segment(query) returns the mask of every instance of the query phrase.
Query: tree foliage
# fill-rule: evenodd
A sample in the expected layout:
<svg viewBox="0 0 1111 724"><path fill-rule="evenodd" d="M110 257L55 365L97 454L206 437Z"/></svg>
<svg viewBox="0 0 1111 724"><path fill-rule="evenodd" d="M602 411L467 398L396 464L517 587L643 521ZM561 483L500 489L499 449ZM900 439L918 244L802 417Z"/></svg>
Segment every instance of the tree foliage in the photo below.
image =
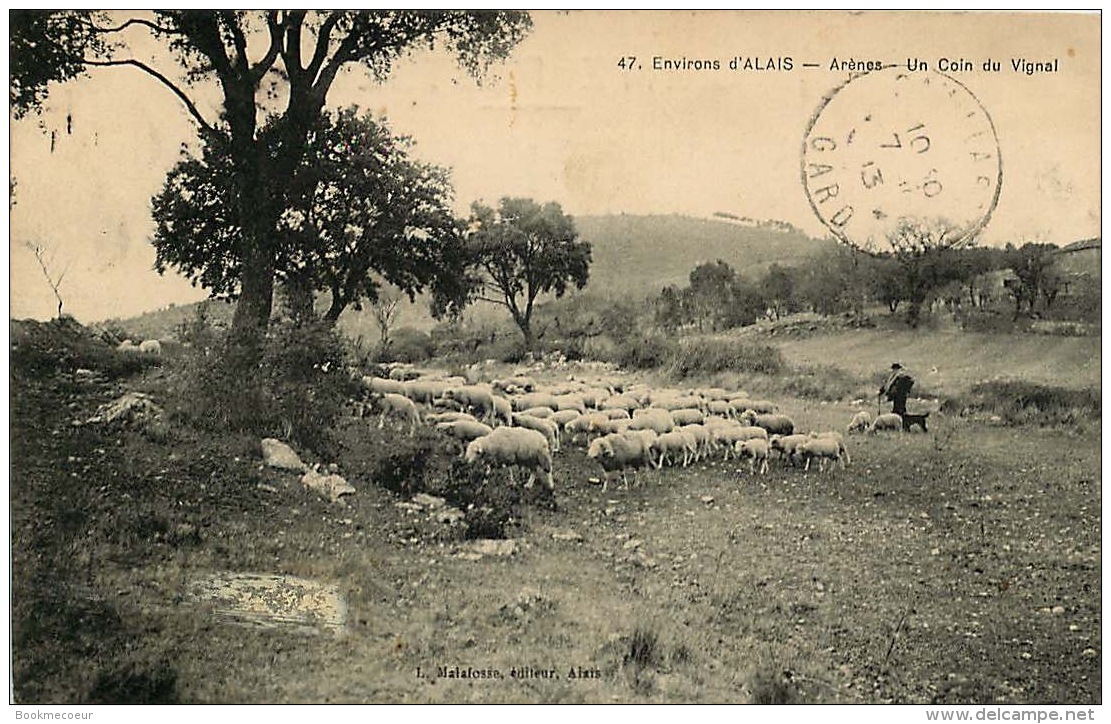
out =
<svg viewBox="0 0 1111 724"><path fill-rule="evenodd" d="M302 163L309 135L318 124L335 79L344 68L360 68L381 81L399 58L421 48L444 47L454 53L462 66L477 77L495 60L504 58L531 27L527 13L511 11L307 11L165 10L128 15L83 11L54 11L15 18L11 42L11 99L17 113L40 106L50 81L68 80L93 67L131 67L144 72L182 102L213 153L226 161L233 191L225 210L234 235L225 240L238 248L224 275L202 277L203 281L237 282L239 299L233 321L248 360L259 358L261 334L268 326L276 274L282 269L287 241L278 224L290 207L293 178ZM213 89L220 100L218 114L207 113L198 99L209 97ZM152 56L146 51L152 44L163 49Z"/></svg>
<svg viewBox="0 0 1111 724"><path fill-rule="evenodd" d="M463 304L454 279L462 273L463 249L450 208L452 193L447 169L410 159L411 138L394 136L387 125L352 109L324 114L307 136L302 160L291 180L287 211L277 221L275 245L276 278L295 294L307 295L310 310L313 291L329 291L331 303L323 318L334 323L346 307L360 308L364 299L375 303L383 279L413 298L429 285L437 289L438 313ZM161 272L171 265L217 297L236 294L243 260L236 214L236 189L225 147L205 143L202 158L187 156L171 171L162 192L154 198L156 268Z"/></svg>
<svg viewBox="0 0 1111 724"><path fill-rule="evenodd" d="M1007 264L1017 278L1008 288L1015 302L1015 316L1021 315L1022 307L1025 303L1028 314L1033 314L1035 306L1039 298L1043 298L1046 308L1050 307L1063 286L1063 279L1056 269L1054 255L1059 249L1056 245L1045 243L1028 243L1019 248L1008 250Z"/></svg>
<svg viewBox="0 0 1111 724"><path fill-rule="evenodd" d="M480 300L505 306L522 332L526 348L531 350L534 342L533 313L537 296L550 293L560 298L573 286L581 290L588 281L591 258L591 243L580 239L571 217L564 214L559 204L552 202L541 205L530 198L502 198L496 210L477 202L473 204L467 243L474 295Z"/></svg>

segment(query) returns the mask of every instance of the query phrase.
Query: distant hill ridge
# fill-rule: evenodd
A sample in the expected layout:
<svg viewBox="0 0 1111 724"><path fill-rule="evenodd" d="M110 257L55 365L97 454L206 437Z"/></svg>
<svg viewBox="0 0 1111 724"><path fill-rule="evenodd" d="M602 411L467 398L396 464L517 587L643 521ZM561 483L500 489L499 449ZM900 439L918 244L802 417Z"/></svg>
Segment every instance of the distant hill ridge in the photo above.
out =
<svg viewBox="0 0 1111 724"><path fill-rule="evenodd" d="M686 285L691 269L701 262L723 260L745 277L759 277L773 264L788 266L797 265L834 243L816 240L785 222L757 221L719 212L716 219L701 219L679 215L629 215L577 216L573 218L582 238L593 243L593 261L588 291L610 291L649 294L669 284Z"/></svg>

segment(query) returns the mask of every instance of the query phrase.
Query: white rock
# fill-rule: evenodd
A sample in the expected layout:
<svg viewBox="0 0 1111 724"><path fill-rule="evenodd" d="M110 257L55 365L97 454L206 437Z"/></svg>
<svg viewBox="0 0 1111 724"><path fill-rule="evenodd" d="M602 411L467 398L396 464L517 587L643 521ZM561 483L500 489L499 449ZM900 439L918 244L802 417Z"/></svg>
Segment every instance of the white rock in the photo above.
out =
<svg viewBox="0 0 1111 724"><path fill-rule="evenodd" d="M341 476L334 474L322 474L314 470L308 470L301 479L302 484L307 488L328 497L330 501L335 502L342 496L355 493L356 489Z"/></svg>
<svg viewBox="0 0 1111 724"><path fill-rule="evenodd" d="M276 439L269 438L261 440L261 445L264 463L268 466L291 471L302 472L308 469L293 449L286 444Z"/></svg>

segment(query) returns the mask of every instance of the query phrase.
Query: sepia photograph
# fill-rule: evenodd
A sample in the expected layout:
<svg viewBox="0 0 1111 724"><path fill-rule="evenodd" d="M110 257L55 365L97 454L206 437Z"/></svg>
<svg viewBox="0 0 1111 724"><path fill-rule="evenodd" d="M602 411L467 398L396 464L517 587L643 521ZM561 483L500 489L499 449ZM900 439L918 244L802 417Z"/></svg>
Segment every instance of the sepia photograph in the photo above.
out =
<svg viewBox="0 0 1111 724"><path fill-rule="evenodd" d="M437 704L739 704L768 722L782 710L759 705L854 705L864 718L1091 721L1102 702L1101 19L1100 11L262 10L9 10L9 702L16 718L92 718L100 705Z"/></svg>

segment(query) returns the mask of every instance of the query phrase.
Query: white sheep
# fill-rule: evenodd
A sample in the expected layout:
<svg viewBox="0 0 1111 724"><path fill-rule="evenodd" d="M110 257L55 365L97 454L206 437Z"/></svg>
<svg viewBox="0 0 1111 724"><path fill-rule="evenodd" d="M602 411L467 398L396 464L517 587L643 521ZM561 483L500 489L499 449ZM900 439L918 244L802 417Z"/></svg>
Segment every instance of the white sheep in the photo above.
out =
<svg viewBox="0 0 1111 724"><path fill-rule="evenodd" d="M568 423L582 416L576 410L562 410L553 413L547 418L557 425L562 431Z"/></svg>
<svg viewBox="0 0 1111 724"><path fill-rule="evenodd" d="M866 432L873 421L871 414L866 410L861 410L856 413L848 424L847 429L847 433L862 432Z"/></svg>
<svg viewBox="0 0 1111 724"><path fill-rule="evenodd" d="M162 346L160 341L156 339L148 339L139 344L138 349L140 353L158 356L162 355Z"/></svg>
<svg viewBox="0 0 1111 724"><path fill-rule="evenodd" d="M873 434L879 431L889 430L902 431L903 427L903 421L901 416L895 413L879 414L867 429L868 433Z"/></svg>
<svg viewBox="0 0 1111 724"><path fill-rule="evenodd" d="M403 422L408 422L410 426L410 435L414 434L416 427L421 421L419 413L414 402L403 395L395 393L386 393L376 400L377 405L380 410L380 414L378 428L382 428L387 416L399 417Z"/></svg>
<svg viewBox="0 0 1111 724"><path fill-rule="evenodd" d="M494 428L475 420L460 419L454 421L437 423L435 429L441 431L466 445L477 438L490 434Z"/></svg>
<svg viewBox="0 0 1111 724"><path fill-rule="evenodd" d="M491 399L493 407L491 414L491 418L494 424L503 423L506 425L512 425L512 417L513 413L510 400L497 395L491 395Z"/></svg>
<svg viewBox="0 0 1111 724"><path fill-rule="evenodd" d="M674 409L670 411L674 425L697 424L702 423L705 418L704 414L699 408L686 407Z"/></svg>
<svg viewBox="0 0 1111 724"><path fill-rule="evenodd" d="M578 394L564 394L553 397L556 404L555 411L567 410L573 410L585 415L587 407L582 396Z"/></svg>
<svg viewBox="0 0 1111 724"><path fill-rule="evenodd" d="M796 453L798 445L809 438L803 434L793 434L789 435L773 435L769 436L770 450L779 452L784 460L794 465L796 461Z"/></svg>
<svg viewBox="0 0 1111 724"><path fill-rule="evenodd" d="M804 470L809 470L813 458L819 458L819 470L824 472L826 460L834 460L840 462L842 469L846 467L848 456L843 441L833 436L816 435L818 436L807 436L796 448L796 454L802 459L806 461Z"/></svg>
<svg viewBox="0 0 1111 724"><path fill-rule="evenodd" d="M444 394L444 398L455 400L463 404L465 411L471 411L480 419L492 421L495 413L494 396L490 390L475 384L447 389Z"/></svg>
<svg viewBox="0 0 1111 724"><path fill-rule="evenodd" d="M554 409L546 406L535 406L537 407L532 407L519 411L519 414L523 414L539 418L544 418L544 419L552 417L555 411Z"/></svg>
<svg viewBox="0 0 1111 724"><path fill-rule="evenodd" d="M767 473L770 447L767 438L752 438L741 441L734 442L735 453L738 459L749 459L749 474L755 474L755 462L760 461L760 474Z"/></svg>
<svg viewBox="0 0 1111 724"><path fill-rule="evenodd" d="M791 435L795 429L795 425L792 419L786 415L766 413L757 413L754 409L750 408L737 418L748 425L762 427L770 434Z"/></svg>
<svg viewBox="0 0 1111 724"><path fill-rule="evenodd" d="M704 424L693 424L681 426L679 430L690 435L694 438L696 445L693 460L697 462L710 453L712 444L712 429L708 426Z"/></svg>
<svg viewBox="0 0 1111 724"><path fill-rule="evenodd" d="M628 430L652 430L658 434L663 434L672 430L675 425L670 412L659 408L648 408L643 410L639 409L635 411Z"/></svg>
<svg viewBox="0 0 1111 724"><path fill-rule="evenodd" d="M443 396L447 389L447 385L440 381L425 379L418 379L402 382L403 394L413 401L428 404L432 404L435 399Z"/></svg>
<svg viewBox="0 0 1111 724"><path fill-rule="evenodd" d="M655 468L660 469L666 461L673 461L672 454L682 453L682 466L687 467L697 451L697 441L692 433L680 429L657 436L652 444L654 452L659 455L655 462Z"/></svg>
<svg viewBox="0 0 1111 724"><path fill-rule="evenodd" d="M606 415L610 420L623 419L632 419L629 411L623 408L610 408L602 410L602 414Z"/></svg>
<svg viewBox="0 0 1111 724"><path fill-rule="evenodd" d="M620 394L608 397L602 404L602 410L615 409L623 409L629 412L633 412L641 407L641 402L631 395L627 394Z"/></svg>
<svg viewBox="0 0 1111 724"><path fill-rule="evenodd" d="M377 394L399 394L404 395L406 390L404 383L400 381L371 376L362 376L362 385L371 392Z"/></svg>
<svg viewBox="0 0 1111 724"><path fill-rule="evenodd" d="M547 407L555 411L558 407L554 395L544 392L534 392L517 396L512 398L512 404L514 411L519 412L535 407Z"/></svg>
<svg viewBox="0 0 1111 724"><path fill-rule="evenodd" d="M560 448L560 435L558 426L553 422L547 419L539 418L521 413L512 414L512 421L514 425L536 431L544 435L549 445L552 452L557 452Z"/></svg>
<svg viewBox="0 0 1111 724"><path fill-rule="evenodd" d="M765 429L757 426L749 426L737 424L727 426L717 426L711 429L711 433L714 449L724 448L724 459L728 460L732 454L736 454L738 444L751 439L757 439L768 440L768 434Z"/></svg>
<svg viewBox="0 0 1111 724"><path fill-rule="evenodd" d="M439 413L429 413L425 415L424 419L426 423L436 424L452 422L459 420L477 421L478 420L468 413L457 411L447 411Z"/></svg>
<svg viewBox="0 0 1111 724"><path fill-rule="evenodd" d="M134 344L131 339L126 339L117 346L117 351L128 354L139 354L140 350L139 346Z"/></svg>
<svg viewBox="0 0 1111 724"><path fill-rule="evenodd" d="M619 471L625 487L629 487L625 469L651 466L651 448L645 446L643 439L638 437L630 437L625 434L616 433L595 439L588 448L587 456L600 464L604 471L603 490L608 487L609 477Z"/></svg>
<svg viewBox="0 0 1111 724"><path fill-rule="evenodd" d="M529 470L530 474L526 487L530 487L538 471L542 474L542 478L549 489L554 490L551 451L544 435L534 430L517 427L496 427L489 434L471 441L467 446L464 458L469 463L482 462L491 467L510 467L517 466Z"/></svg>
<svg viewBox="0 0 1111 724"><path fill-rule="evenodd" d="M732 417L736 414L728 401L719 399L710 399L706 404L706 409L709 414L724 417Z"/></svg>

